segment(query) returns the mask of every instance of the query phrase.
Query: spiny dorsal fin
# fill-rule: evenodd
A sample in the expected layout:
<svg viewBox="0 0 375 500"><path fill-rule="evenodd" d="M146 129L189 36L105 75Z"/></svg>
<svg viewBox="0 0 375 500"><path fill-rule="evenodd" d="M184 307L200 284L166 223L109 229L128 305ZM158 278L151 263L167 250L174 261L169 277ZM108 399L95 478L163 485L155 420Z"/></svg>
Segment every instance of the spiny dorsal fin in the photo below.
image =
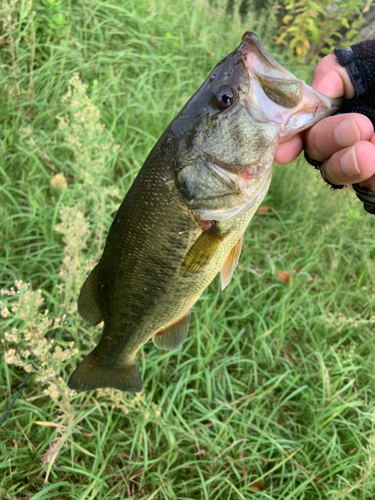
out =
<svg viewBox="0 0 375 500"><path fill-rule="evenodd" d="M68 386L78 392L93 390L99 388L104 388L108 387L127 392L140 392L142 388L142 383L139 371L137 366L134 362L118 366L116 365L102 365L99 358L96 354L96 349L88 354L84 360L80 364L69 379Z"/></svg>
<svg viewBox="0 0 375 500"><path fill-rule="evenodd" d="M220 271L221 276L222 290L226 287L230 280L236 267L237 267L242 247L243 239L243 234L238 241L231 250Z"/></svg>
<svg viewBox="0 0 375 500"><path fill-rule="evenodd" d="M155 335L152 338L154 345L159 348L165 350L174 350L179 348L182 344L186 338L188 332L190 321L191 311L190 311L178 321L170 326L162 332L159 332Z"/></svg>
<svg viewBox="0 0 375 500"><path fill-rule="evenodd" d="M103 321L103 317L98 304L98 270L99 264L94 267L94 268L89 275L83 285L79 296L77 305L78 311L82 318L86 320L89 323L94 326L98 324Z"/></svg>
<svg viewBox="0 0 375 500"><path fill-rule="evenodd" d="M219 247L226 235L226 233L221 233L215 225L208 230L202 233L189 250L182 264L182 269L184 276L201 270L209 263L218 247Z"/></svg>

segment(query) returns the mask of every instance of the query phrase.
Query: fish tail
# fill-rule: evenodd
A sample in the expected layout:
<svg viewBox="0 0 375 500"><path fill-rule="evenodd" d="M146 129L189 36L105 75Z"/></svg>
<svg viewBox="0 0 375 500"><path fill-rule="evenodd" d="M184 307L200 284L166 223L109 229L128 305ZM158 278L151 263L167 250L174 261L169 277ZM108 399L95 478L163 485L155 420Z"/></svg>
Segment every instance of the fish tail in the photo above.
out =
<svg viewBox="0 0 375 500"><path fill-rule="evenodd" d="M135 361L127 363L123 365L102 365L94 350L87 355L85 359L81 362L72 375L68 383L69 388L79 392L93 390L99 388L114 388L126 392L140 392L142 388L142 382L138 368Z"/></svg>

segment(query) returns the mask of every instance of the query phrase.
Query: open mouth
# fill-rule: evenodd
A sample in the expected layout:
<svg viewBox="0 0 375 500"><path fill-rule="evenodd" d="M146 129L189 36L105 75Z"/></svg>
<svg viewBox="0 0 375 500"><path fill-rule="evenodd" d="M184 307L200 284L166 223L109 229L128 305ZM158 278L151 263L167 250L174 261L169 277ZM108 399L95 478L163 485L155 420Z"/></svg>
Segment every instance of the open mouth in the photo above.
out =
<svg viewBox="0 0 375 500"><path fill-rule="evenodd" d="M282 128L278 137L278 142L283 142L293 135L313 124L318 120L332 113L332 108L340 106L340 100L332 100L316 91L288 71L280 64L270 56L257 36L253 33L248 32L243 35L242 42L237 49L242 53L243 59L249 73L250 83L249 93L247 97L247 105L250 115L259 122L277 122Z"/></svg>

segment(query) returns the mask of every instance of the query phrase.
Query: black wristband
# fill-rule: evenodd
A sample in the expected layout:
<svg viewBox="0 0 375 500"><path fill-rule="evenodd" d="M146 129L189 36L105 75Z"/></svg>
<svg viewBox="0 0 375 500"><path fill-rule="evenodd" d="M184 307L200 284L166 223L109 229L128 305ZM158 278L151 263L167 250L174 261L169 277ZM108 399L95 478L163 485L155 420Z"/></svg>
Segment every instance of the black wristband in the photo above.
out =
<svg viewBox="0 0 375 500"><path fill-rule="evenodd" d="M359 184L353 184L352 186L358 198L363 204L366 211L371 214L375 214L375 192L372 192L366 189L359 186Z"/></svg>
<svg viewBox="0 0 375 500"><path fill-rule="evenodd" d="M310 157L310 156L305 149L304 152L304 156L306 160L310 165L314 166L315 169L319 170L320 173L323 179L327 184L331 186L332 189L342 189L346 186L342 185L336 185L329 181L326 176L323 166L323 161L316 160Z"/></svg>

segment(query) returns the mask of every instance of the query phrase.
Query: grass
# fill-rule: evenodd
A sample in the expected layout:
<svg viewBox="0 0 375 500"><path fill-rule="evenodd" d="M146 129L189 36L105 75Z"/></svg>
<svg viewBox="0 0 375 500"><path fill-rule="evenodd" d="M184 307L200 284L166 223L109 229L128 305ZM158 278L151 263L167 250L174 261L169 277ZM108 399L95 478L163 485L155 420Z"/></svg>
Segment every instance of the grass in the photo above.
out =
<svg viewBox="0 0 375 500"><path fill-rule="evenodd" d="M138 356L145 390L139 396L106 390L70 397L62 381L56 394L53 385L61 383L55 373L46 383L40 378L46 371L34 358L34 373L0 430L0 497L13 500L82 499L284 499L370 500L375 487L374 378L374 222L348 190L334 194L302 160L286 167L276 167L271 188L264 203L270 210L256 215L247 231L239 267L223 294L217 278L194 307L189 335L181 350L166 354L147 344ZM245 29L254 29L276 57L293 71L303 73L286 53L277 55L272 40L273 12L264 19L250 15L247 20L225 15L225 9L202 2L132 1L92 2L64 2L62 27L45 29L29 11L23 24L14 20L3 33L0 55L0 209L1 287L8 290L19 278L40 290L51 320L66 314L64 327L55 329L54 343L68 353L61 365L61 375L65 382L81 357L92 348L100 333L80 320L73 306L85 273L99 253L115 209L157 138L185 101L202 82L214 64L237 45ZM78 70L91 98L84 111L84 131L97 124L87 106L100 110L105 131L95 133L102 150L96 151L88 133L81 148L72 146L74 111L71 104L62 102L72 76ZM3 361L0 370L1 412L5 410L26 372ZM30 307L34 296L30 294L22 307L35 331L40 324L39 309ZM2 320L2 333L26 328L10 314ZM53 189L51 181L57 173L65 175L68 189ZM57 115L70 120L65 136L59 128ZM278 279L280 270L290 273L287 285ZM54 360L55 346L43 359ZM21 341L17 347L23 356L27 347ZM86 164L80 160L79 152L89 155ZM72 340L79 349L79 355L69 346ZM100 173L89 176L95 165ZM17 305L17 296L8 299Z"/></svg>

